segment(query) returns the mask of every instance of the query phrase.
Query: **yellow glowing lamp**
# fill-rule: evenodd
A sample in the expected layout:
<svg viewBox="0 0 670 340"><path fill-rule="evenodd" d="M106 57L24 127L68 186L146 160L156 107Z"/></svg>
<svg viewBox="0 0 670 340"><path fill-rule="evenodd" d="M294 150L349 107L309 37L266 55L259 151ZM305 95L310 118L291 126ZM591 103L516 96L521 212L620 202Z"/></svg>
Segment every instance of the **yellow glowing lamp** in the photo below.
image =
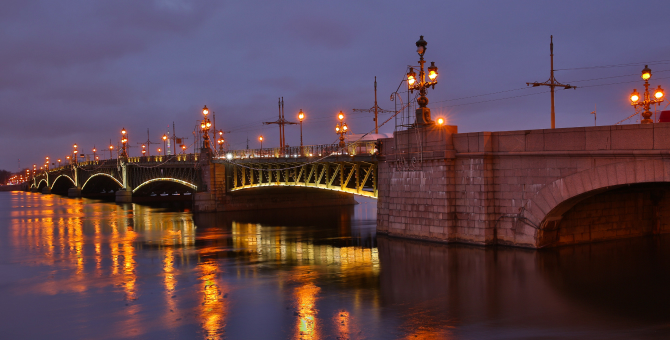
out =
<svg viewBox="0 0 670 340"><path fill-rule="evenodd" d="M203 129L204 131L205 127L205 123L203 123L205 122L201 123L201 129Z"/></svg>
<svg viewBox="0 0 670 340"><path fill-rule="evenodd" d="M114 146L113 148L113 145L111 145L109 146L110 150L113 150Z"/></svg>
<svg viewBox="0 0 670 340"><path fill-rule="evenodd" d="M346 122L343 126L343 131L345 131L345 133L348 129L347 124L346 126Z"/></svg>
<svg viewBox="0 0 670 340"><path fill-rule="evenodd" d="M298 116L298 117L301 122L304 118L304 114L301 108Z"/></svg>
<svg viewBox="0 0 670 340"><path fill-rule="evenodd" d="M146 150L142 150L142 151L143 156L146 152Z"/></svg>
<svg viewBox="0 0 670 340"><path fill-rule="evenodd" d="M158 148L157 151L160 152L161 152L161 148Z"/></svg>
<svg viewBox="0 0 670 340"><path fill-rule="evenodd" d="M631 93L630 99L633 104L637 103L639 99L639 94L635 88L632 94Z"/></svg>
<svg viewBox="0 0 670 340"><path fill-rule="evenodd" d="M209 110L206 106L206 104L202 110L203 115L207 116L209 112Z"/></svg>
<svg viewBox="0 0 670 340"><path fill-rule="evenodd" d="M77 144L75 144L72 146L76 149L77 148Z"/></svg>
<svg viewBox="0 0 670 340"><path fill-rule="evenodd" d="M162 138L165 142L167 140L167 136L165 135L163 135Z"/></svg>
<svg viewBox="0 0 670 340"><path fill-rule="evenodd" d="M76 150L74 150L74 154L77 154L79 152Z"/></svg>
<svg viewBox="0 0 670 340"><path fill-rule="evenodd" d="M96 148L93 148L93 152L97 152Z"/></svg>
<svg viewBox="0 0 670 340"><path fill-rule="evenodd" d="M146 145L143 144L142 147L143 149L146 148Z"/></svg>
<svg viewBox="0 0 670 340"><path fill-rule="evenodd" d="M664 96L664 91L661 87L660 85L659 85L654 95L656 99L661 100Z"/></svg>
<svg viewBox="0 0 670 340"><path fill-rule="evenodd" d="M437 78L438 74L438 69L434 64L434 62L431 62L431 66L429 68L428 66L429 77L431 81L433 81Z"/></svg>
<svg viewBox="0 0 670 340"><path fill-rule="evenodd" d="M183 145L181 146L184 151L186 148L186 147L187 146Z"/></svg>
<svg viewBox="0 0 670 340"><path fill-rule="evenodd" d="M66 160L67 158L69 161L70 157L71 156L66 156Z"/></svg>
<svg viewBox="0 0 670 340"><path fill-rule="evenodd" d="M126 131L124 127L121 132L123 136L124 135L125 135L127 131Z"/></svg>
<svg viewBox="0 0 670 340"><path fill-rule="evenodd" d="M219 143L217 144L222 144L223 142L222 138L221 140L220 138L217 142Z"/></svg>
<svg viewBox="0 0 670 340"><path fill-rule="evenodd" d="M648 67L648 65L645 65L645 67L642 71L642 76L641 74L642 79L646 81L647 80L651 78L651 71Z"/></svg>
<svg viewBox="0 0 670 340"><path fill-rule="evenodd" d="M56 160L60 163L61 161L61 159Z"/></svg>
<svg viewBox="0 0 670 340"><path fill-rule="evenodd" d="M344 119L344 115L341 110L338 115L338 118L340 121Z"/></svg>
<svg viewBox="0 0 670 340"><path fill-rule="evenodd" d="M219 132L220 137L221 136L223 135L223 131L221 129Z"/></svg>
<svg viewBox="0 0 670 340"><path fill-rule="evenodd" d="M438 118L437 120L437 124L439 125L443 125L444 123L444 119L442 118Z"/></svg>
<svg viewBox="0 0 670 340"><path fill-rule="evenodd" d="M416 73L414 72L412 67L410 67L410 69L407 75L408 84L411 86L416 82Z"/></svg>
<svg viewBox="0 0 670 340"><path fill-rule="evenodd" d="M208 121L206 124L206 126L208 129L211 125L212 124Z"/></svg>
<svg viewBox="0 0 670 340"><path fill-rule="evenodd" d="M339 134L340 129L339 125L338 127L337 125L335 129L337 134L338 132Z"/></svg>
<svg viewBox="0 0 670 340"><path fill-rule="evenodd" d="M263 141L263 136L259 136L259 141Z"/></svg>

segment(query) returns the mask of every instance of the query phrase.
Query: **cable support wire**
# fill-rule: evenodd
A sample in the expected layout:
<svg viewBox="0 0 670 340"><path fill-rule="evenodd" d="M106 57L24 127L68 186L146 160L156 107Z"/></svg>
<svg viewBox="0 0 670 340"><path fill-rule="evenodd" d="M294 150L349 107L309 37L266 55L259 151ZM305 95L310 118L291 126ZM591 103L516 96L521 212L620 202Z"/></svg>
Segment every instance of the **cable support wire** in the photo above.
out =
<svg viewBox="0 0 670 340"><path fill-rule="evenodd" d="M665 64L670 63L670 58L665 60L651 61L632 63L618 64L606 65L596 66L584 67L572 68L556 69L553 71L575 70L591 69L606 68L624 67L633 66L637 66L645 64L649 65L654 64Z"/></svg>

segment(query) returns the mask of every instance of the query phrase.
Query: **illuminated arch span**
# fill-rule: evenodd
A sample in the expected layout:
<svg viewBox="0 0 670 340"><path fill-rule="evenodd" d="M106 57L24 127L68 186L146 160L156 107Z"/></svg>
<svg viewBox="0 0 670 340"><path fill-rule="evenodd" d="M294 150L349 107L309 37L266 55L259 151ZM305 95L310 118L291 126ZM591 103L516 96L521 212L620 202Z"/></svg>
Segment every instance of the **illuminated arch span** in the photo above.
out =
<svg viewBox="0 0 670 340"><path fill-rule="evenodd" d="M58 179L62 177L66 177L68 179L72 182L72 184L76 186L76 184L75 182L70 176L66 175L62 174L64 175L59 175L52 183L51 187L49 188L53 189L53 187L58 180Z"/></svg>
<svg viewBox="0 0 670 340"><path fill-rule="evenodd" d="M189 187L195 190L197 190L197 186L191 183L181 180L173 178L156 178L147 181L134 188L132 192L134 193L135 192L142 187L153 182L162 181L168 181L178 183Z"/></svg>
<svg viewBox="0 0 670 340"><path fill-rule="evenodd" d="M255 188L264 187L290 187L311 188L349 193L356 195L373 198L377 199L378 198L373 191L368 191L362 190L358 191L353 188L348 188L346 187L342 189L340 186L329 186L325 184L317 184L311 183L306 185L302 184L288 184L280 182L271 182L273 183L248 184L250 185L239 186L235 188L230 189L230 191L235 191Z"/></svg>
<svg viewBox="0 0 670 340"><path fill-rule="evenodd" d="M88 178L85 182L82 187L82 191L86 185L93 177L100 176L106 176L110 178L116 182L120 187L123 187L123 185L121 182L111 175L104 173L96 173Z"/></svg>
<svg viewBox="0 0 670 340"><path fill-rule="evenodd" d="M47 179L42 179L37 183L38 184L33 187L38 188L39 188L41 183L44 182L46 182L48 187L48 182L45 180Z"/></svg>

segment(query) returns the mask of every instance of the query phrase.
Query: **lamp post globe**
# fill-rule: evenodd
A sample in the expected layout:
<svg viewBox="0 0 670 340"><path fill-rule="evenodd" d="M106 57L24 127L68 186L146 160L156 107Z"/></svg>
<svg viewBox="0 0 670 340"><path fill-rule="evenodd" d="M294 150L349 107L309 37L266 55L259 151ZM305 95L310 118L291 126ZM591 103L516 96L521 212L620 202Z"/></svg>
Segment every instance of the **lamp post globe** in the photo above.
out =
<svg viewBox="0 0 670 340"><path fill-rule="evenodd" d="M630 96L631 105L637 108L639 105L642 109L642 117L641 124L649 124L654 123L654 119L651 119L652 113L650 110L650 105L659 104L664 101L664 91L660 86L655 90L653 95L650 94L649 89L649 80L652 75L651 69L646 64L641 73L641 77L645 82L645 92L641 95L635 88Z"/></svg>
<svg viewBox="0 0 670 340"><path fill-rule="evenodd" d="M426 75L424 69L425 62L424 57L427 47L427 42L420 35L420 39L416 42L417 52L420 57L419 64L419 71L418 80L413 68L414 67L410 67L407 76L408 89L412 92L417 89L420 95L417 101L419 107L416 111L416 119L415 126L431 125L436 123L431 118L430 109L426 107L429 101L426 95L426 90L430 87L434 88L437 83L438 69L433 61L428 68L428 81L426 81Z"/></svg>

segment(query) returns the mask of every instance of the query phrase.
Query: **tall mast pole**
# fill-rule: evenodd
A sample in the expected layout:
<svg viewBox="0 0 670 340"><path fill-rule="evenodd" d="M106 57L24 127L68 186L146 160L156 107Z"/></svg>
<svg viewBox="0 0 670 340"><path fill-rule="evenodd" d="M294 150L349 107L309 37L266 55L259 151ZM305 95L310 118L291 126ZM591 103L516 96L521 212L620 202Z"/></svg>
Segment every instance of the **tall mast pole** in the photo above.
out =
<svg viewBox="0 0 670 340"><path fill-rule="evenodd" d="M378 134L378 114L377 95L377 86L376 75L375 77L374 88L375 99L374 110L375 108L374 114L375 112L375 134Z"/></svg>
<svg viewBox="0 0 670 340"><path fill-rule="evenodd" d="M545 82L541 83L537 82L531 83L527 83L527 87L531 85L534 87L541 86L549 86L551 94L551 129L555 129L555 87L564 87L564 89L577 88L576 86L572 86L568 84L562 84L557 81L554 76L553 57L553 34L550 37L550 64L551 68L550 73L550 79Z"/></svg>
<svg viewBox="0 0 670 340"><path fill-rule="evenodd" d="M551 69L550 76L551 84L550 89L551 87L551 129L555 129L555 104L554 106L555 100L554 101L555 91L555 85L556 83L554 75L553 58L553 35L551 35L550 38L550 51Z"/></svg>

